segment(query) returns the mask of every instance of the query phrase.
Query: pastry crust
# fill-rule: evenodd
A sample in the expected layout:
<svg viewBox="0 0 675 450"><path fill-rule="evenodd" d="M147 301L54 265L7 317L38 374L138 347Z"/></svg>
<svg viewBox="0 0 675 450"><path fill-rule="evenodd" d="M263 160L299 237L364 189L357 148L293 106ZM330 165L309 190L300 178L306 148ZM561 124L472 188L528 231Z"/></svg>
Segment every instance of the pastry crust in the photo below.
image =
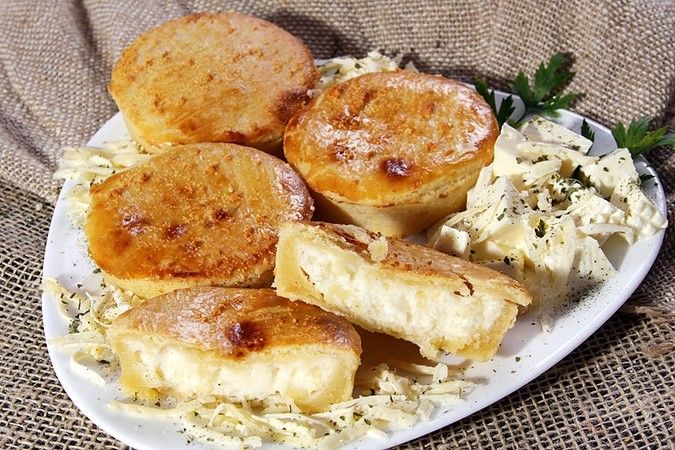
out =
<svg viewBox="0 0 675 450"><path fill-rule="evenodd" d="M445 215L463 208L468 189L473 185L481 168L492 161L494 143L499 131L496 121L488 105L471 89L456 81L426 74L402 71L365 74L329 88L289 122L284 139L284 152L288 161L304 178L313 192L319 197L317 214L320 219L338 220L356 224L373 231L396 236L414 233L423 230Z"/></svg>
<svg viewBox="0 0 675 450"><path fill-rule="evenodd" d="M113 70L109 91L122 113L133 138L144 146L206 142L231 142L254 147L270 152L280 152L284 128L292 114L309 101L309 93L319 79L312 55L300 40L284 30L264 20L234 12L194 14L167 22L143 34L124 50Z"/></svg>
<svg viewBox="0 0 675 450"><path fill-rule="evenodd" d="M176 147L126 171L116 174L91 188L92 204L84 227L92 258L112 282L145 298L149 298L177 289L197 285L244 286L268 286L271 282L278 228L283 221L311 219L313 202L304 183L293 169L275 157L254 149L231 144L195 144Z"/></svg>
<svg viewBox="0 0 675 450"><path fill-rule="evenodd" d="M416 343L424 356L435 359L441 350L481 361L491 358L496 352L505 333L514 323L519 307L531 304L531 295L516 281L496 271L402 240L370 233L356 226L321 223L298 222L284 224L280 230L274 285L279 295L311 303L343 316L352 322L370 331L381 332Z"/></svg>
<svg viewBox="0 0 675 450"><path fill-rule="evenodd" d="M314 306L279 297L270 289L241 289L200 287L176 291L148 301L115 319L107 332L107 338L120 360L122 370L121 385L126 392L150 399L157 394L167 394L186 399L207 395L219 395L234 401L260 399L276 394L286 395L305 411L314 412L326 409L330 404L351 398L355 371L360 363L361 339L351 324L344 319Z"/></svg>

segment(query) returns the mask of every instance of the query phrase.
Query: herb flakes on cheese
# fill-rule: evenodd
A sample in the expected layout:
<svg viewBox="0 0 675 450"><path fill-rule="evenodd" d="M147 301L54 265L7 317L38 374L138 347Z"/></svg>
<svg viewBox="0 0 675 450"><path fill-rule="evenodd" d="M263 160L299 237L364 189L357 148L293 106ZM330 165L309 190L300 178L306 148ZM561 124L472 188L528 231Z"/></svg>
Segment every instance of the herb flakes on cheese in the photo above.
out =
<svg viewBox="0 0 675 450"><path fill-rule="evenodd" d="M592 141L560 125L537 116L522 127L522 134L530 141L560 145L582 153L587 155L593 143Z"/></svg>
<svg viewBox="0 0 675 450"><path fill-rule="evenodd" d="M467 210L450 215L446 220L429 231L429 246L498 270L524 283L540 305L543 329L548 330L552 327L551 310L571 296L605 281L616 273L601 247L612 235L618 234L629 242L652 235L667 226L667 220L640 189L638 175L628 149L619 149L601 158L586 155L593 142L552 122L537 117L518 130L505 123L495 145L494 162L480 171L477 183L467 194Z"/></svg>
<svg viewBox="0 0 675 450"><path fill-rule="evenodd" d="M581 167L581 171L588 179L589 183L596 187L602 196L606 198L611 196L618 183L625 179L636 181L640 178L634 166L630 152L624 148L620 148L601 158L597 164Z"/></svg>
<svg viewBox="0 0 675 450"><path fill-rule="evenodd" d="M633 231L633 238L629 239L629 243L654 234L667 226L667 220L650 200L645 195L636 181L629 178L624 178L615 188L610 199L611 203L625 212L625 225L629 226Z"/></svg>

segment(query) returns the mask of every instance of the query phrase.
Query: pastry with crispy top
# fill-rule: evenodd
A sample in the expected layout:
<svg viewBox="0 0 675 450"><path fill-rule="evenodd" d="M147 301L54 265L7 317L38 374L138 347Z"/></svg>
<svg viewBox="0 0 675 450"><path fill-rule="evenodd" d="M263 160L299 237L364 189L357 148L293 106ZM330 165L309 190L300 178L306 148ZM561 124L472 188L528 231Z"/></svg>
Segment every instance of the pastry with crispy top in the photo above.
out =
<svg viewBox="0 0 675 450"><path fill-rule="evenodd" d="M410 242L369 232L356 226L309 222L295 222L282 225L279 236L274 285L279 295L317 305L326 310L343 316L353 323L370 331L385 333L417 344L423 356L436 360L443 351L481 361L489 360L496 352L504 335L514 324L519 307L531 304L531 295L516 281L498 272Z"/></svg>
<svg viewBox="0 0 675 450"><path fill-rule="evenodd" d="M500 130L490 108L481 97L470 88L456 81L433 75L402 71L366 74L332 86L290 120L284 139L284 152L288 161L304 178L314 194L319 219L335 222L356 224L370 230L393 236L400 236L422 231L446 215L464 207L468 189L473 186L481 168L492 161L494 143Z"/></svg>
<svg viewBox="0 0 675 450"><path fill-rule="evenodd" d="M241 289L200 287L181 290L147 301L119 316L107 330L107 338L120 361L122 390L145 399L154 399L158 395L170 395L185 400L208 395L218 396L233 401L262 400L276 394L288 397L305 412L311 413L327 409L330 404L351 399L355 373L360 362L361 344L359 336L351 324L344 319L314 306L281 298L269 289Z"/></svg>
<svg viewBox="0 0 675 450"><path fill-rule="evenodd" d="M312 200L302 179L284 162L264 152L233 144L207 144L178 146L126 171L117 174L91 187L91 207L84 227L91 255L109 281L142 297L149 298L178 289L197 285L246 286L267 286L271 283L278 229L281 223L291 220L309 220L312 215Z"/></svg>
<svg viewBox="0 0 675 450"><path fill-rule="evenodd" d="M125 49L113 69L109 90L124 117L131 136L144 146L206 142L233 142L271 152L280 152L284 129L290 117L310 99L309 93L315 86L318 76L311 53L298 38L265 20L232 12L195 14L172 20L146 32Z"/></svg>

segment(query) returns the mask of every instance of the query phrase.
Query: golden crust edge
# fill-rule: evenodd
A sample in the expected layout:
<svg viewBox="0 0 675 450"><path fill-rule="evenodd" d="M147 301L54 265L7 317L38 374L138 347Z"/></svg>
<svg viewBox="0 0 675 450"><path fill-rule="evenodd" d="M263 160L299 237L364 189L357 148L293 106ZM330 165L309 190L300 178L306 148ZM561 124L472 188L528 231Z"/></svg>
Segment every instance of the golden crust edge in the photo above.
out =
<svg viewBox="0 0 675 450"><path fill-rule="evenodd" d="M374 205L349 201L333 194L311 191L316 207L316 219L339 223L346 223L360 226L370 231L377 232L389 237L399 237L417 233L423 231L447 215L460 210L465 206L467 192L474 185L480 169L455 180L443 184L438 188L424 193L412 195L397 203L386 205Z"/></svg>
<svg viewBox="0 0 675 450"><path fill-rule="evenodd" d="M273 268L268 268L254 276L223 279L204 277L197 277L181 278L171 277L163 278L157 277L149 278L125 278L116 276L102 270L106 283L116 286L125 291L129 291L144 299L149 299L181 289L206 286L219 287L248 288L263 288L271 286L273 279Z"/></svg>

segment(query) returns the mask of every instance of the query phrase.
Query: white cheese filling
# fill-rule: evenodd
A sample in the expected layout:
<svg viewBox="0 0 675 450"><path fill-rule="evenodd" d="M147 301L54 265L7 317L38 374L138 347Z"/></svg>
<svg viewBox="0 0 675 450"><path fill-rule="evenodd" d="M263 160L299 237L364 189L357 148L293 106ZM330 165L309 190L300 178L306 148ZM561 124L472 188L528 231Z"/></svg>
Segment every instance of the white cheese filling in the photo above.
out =
<svg viewBox="0 0 675 450"><path fill-rule="evenodd" d="M250 355L239 361L230 362L202 351L186 348L181 345L160 343L148 338L139 339L133 338L126 341L128 352L133 355L130 368L143 378L144 384L150 388L171 389L175 394L188 398L210 395L222 396L233 401L239 401L256 399L260 400L272 395L281 394L293 399L299 404L312 403L326 394L326 386L334 385L336 380L345 378L342 360L331 355L309 349L305 352L269 352L263 357L256 355Z"/></svg>
<svg viewBox="0 0 675 450"><path fill-rule="evenodd" d="M383 276L380 268L370 265L355 255L349 260L333 251L326 251L311 245L299 244L298 255L299 264L316 290L329 300L323 305L374 331L386 331L417 343L424 353L437 353L432 348L449 341L458 348L488 332L503 312L506 302L500 299L485 297L476 292L471 297L458 295L446 288L434 286L428 282L396 279L396 275Z"/></svg>

